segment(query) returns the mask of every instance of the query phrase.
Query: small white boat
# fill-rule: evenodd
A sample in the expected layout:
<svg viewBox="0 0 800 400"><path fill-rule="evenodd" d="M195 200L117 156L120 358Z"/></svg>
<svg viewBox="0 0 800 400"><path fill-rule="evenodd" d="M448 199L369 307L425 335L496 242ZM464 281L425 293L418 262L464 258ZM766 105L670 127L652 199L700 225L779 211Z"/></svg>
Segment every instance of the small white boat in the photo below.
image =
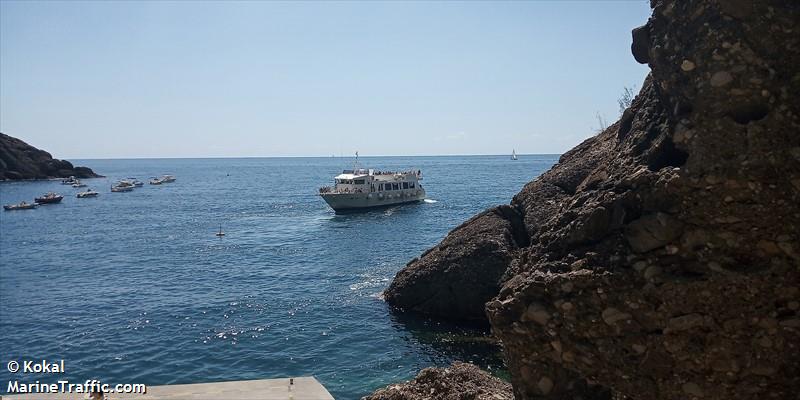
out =
<svg viewBox="0 0 800 400"><path fill-rule="evenodd" d="M71 186L74 188L78 188L84 187L88 186L80 181L81 180L76 179L74 183Z"/></svg>
<svg viewBox="0 0 800 400"><path fill-rule="evenodd" d="M64 179L60 182L64 185L71 185L80 181L74 176L70 176L70 177Z"/></svg>
<svg viewBox="0 0 800 400"><path fill-rule="evenodd" d="M137 187L141 187L145 184L141 181L140 181L136 178L132 178L128 177L130 178L126 178L126 181L132 184L133 186Z"/></svg>
<svg viewBox="0 0 800 400"><path fill-rule="evenodd" d="M90 189L86 191L77 193L76 197L79 198L84 198L95 197L99 195L99 193Z"/></svg>
<svg viewBox="0 0 800 400"><path fill-rule="evenodd" d="M156 178L152 178L149 182L149 184L154 185L160 185L164 182L160 179Z"/></svg>
<svg viewBox="0 0 800 400"><path fill-rule="evenodd" d="M516 160L518 159L516 153L514 152L516 151L512 149L511 160Z"/></svg>
<svg viewBox="0 0 800 400"><path fill-rule="evenodd" d="M175 182L176 178L174 176L170 175L163 175L161 179L162 182L164 183L168 183Z"/></svg>
<svg viewBox="0 0 800 400"><path fill-rule="evenodd" d="M119 184L111 187L111 192L128 192L133 191L134 187L135 186L130 185L126 186L120 186Z"/></svg>
<svg viewBox="0 0 800 400"><path fill-rule="evenodd" d="M134 188L135 186L133 182L126 180L121 180L114 186L123 187L127 187Z"/></svg>

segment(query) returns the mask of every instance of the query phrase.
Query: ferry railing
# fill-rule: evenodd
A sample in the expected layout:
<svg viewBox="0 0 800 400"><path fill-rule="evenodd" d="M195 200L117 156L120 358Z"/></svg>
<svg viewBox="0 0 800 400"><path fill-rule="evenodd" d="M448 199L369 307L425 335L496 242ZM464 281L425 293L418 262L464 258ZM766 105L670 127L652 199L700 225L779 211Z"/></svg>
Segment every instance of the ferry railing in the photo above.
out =
<svg viewBox="0 0 800 400"><path fill-rule="evenodd" d="M365 193L369 192L362 189L356 189L342 188L338 189L334 187L327 186L325 187L319 187L319 193L321 194L330 193L335 194L358 193Z"/></svg>

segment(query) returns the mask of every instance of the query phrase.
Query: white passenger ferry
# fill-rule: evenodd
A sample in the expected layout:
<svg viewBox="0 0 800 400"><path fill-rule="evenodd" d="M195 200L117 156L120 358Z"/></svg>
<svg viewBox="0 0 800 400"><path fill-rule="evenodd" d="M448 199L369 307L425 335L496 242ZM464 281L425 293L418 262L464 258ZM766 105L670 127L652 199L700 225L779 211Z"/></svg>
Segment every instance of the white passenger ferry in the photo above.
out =
<svg viewBox="0 0 800 400"><path fill-rule="evenodd" d="M420 170L396 172L357 168L357 164L352 170L344 170L341 174L336 176L334 186L327 186L319 189L319 194L335 212L353 211L359 209L386 206L421 201L425 199L426 192L420 183L422 175Z"/></svg>

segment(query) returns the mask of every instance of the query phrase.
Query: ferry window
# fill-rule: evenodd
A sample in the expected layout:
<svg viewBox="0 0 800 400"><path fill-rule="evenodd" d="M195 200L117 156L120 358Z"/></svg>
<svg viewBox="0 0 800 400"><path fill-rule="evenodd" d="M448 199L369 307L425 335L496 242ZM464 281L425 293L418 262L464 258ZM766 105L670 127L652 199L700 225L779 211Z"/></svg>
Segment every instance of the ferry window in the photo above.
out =
<svg viewBox="0 0 800 400"><path fill-rule="evenodd" d="M409 186L408 182L403 182L403 189L408 189L409 187Z"/></svg>
<svg viewBox="0 0 800 400"><path fill-rule="evenodd" d="M415 183L411 182L413 183L410 183L410 187L413 188L415 188Z"/></svg>
<svg viewBox="0 0 800 400"><path fill-rule="evenodd" d="M385 190L383 188L383 184L379 184L378 186L378 190L381 191Z"/></svg>
<svg viewBox="0 0 800 400"><path fill-rule="evenodd" d="M395 190L399 190L399 184L397 183L392 183L392 189Z"/></svg>
<svg viewBox="0 0 800 400"><path fill-rule="evenodd" d="M391 184L388 183L384 185L385 190L387 191L391 191Z"/></svg>
<svg viewBox="0 0 800 400"><path fill-rule="evenodd" d="M360 185L364 184L365 182L365 180L361 179L357 180L355 180L354 183Z"/></svg>

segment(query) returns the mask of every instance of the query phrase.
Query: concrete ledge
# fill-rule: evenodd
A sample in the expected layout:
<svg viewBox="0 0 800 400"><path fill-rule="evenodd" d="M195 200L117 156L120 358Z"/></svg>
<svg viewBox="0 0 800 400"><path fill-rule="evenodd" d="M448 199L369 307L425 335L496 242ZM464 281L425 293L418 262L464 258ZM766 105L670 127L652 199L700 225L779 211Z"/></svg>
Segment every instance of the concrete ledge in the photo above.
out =
<svg viewBox="0 0 800 400"><path fill-rule="evenodd" d="M292 391L289 390L289 378L237 381L193 384L152 386L147 386L147 394L107 394L105 399L112 400L334 400L329 392L313 377L298 377L293 379ZM0 396L4 400L83 400L88 399L88 394L40 393L28 393L30 394L7 395Z"/></svg>

